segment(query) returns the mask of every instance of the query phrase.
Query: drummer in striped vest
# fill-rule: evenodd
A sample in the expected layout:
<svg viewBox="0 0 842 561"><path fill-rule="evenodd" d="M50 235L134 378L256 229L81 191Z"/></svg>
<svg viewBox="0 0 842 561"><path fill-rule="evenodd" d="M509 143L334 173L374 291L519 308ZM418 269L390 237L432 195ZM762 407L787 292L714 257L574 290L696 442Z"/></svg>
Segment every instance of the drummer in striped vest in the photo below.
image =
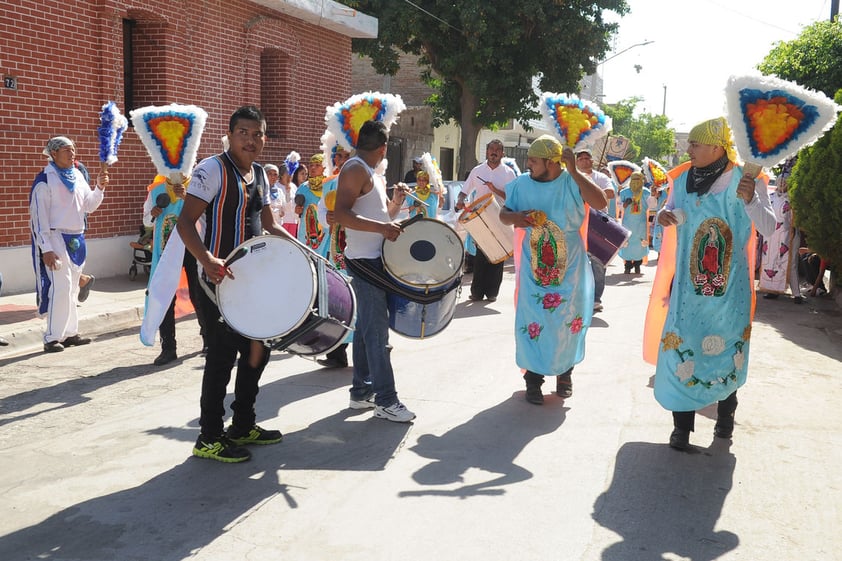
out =
<svg viewBox="0 0 842 561"><path fill-rule="evenodd" d="M262 167L254 162L262 152L266 137L266 119L257 107L245 106L236 110L230 119L227 135L230 148L221 154L204 159L195 169L177 225L178 232L187 248L202 266L205 289L201 296L208 334L208 346L202 382L200 426L201 432L193 449L193 455L228 463L243 462L252 457L244 445L277 443L283 439L280 431L263 429L257 425L254 405L258 391L259 380L269 359L269 349L262 342L249 339L237 333L221 320L219 308L211 298L215 286L226 277L233 278L223 259L244 241L262 234L262 230L290 239L291 235L274 220L270 205L268 179ZM237 365L232 424L226 431L224 427L224 401L235 360ZM203 216L204 230L200 233L195 226Z"/></svg>

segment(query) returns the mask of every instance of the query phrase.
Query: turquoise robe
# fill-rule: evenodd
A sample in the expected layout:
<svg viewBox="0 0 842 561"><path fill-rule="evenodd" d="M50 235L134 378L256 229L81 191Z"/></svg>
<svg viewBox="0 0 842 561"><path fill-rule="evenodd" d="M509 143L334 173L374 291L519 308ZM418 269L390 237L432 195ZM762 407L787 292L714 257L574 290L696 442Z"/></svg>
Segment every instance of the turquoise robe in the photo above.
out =
<svg viewBox="0 0 842 561"><path fill-rule="evenodd" d="M631 234L627 242L619 251L620 258L627 261L636 261L645 259L648 255L649 248L648 237L648 221L647 200L650 195L649 189L643 187L640 202L624 207L622 222L623 226L630 230ZM620 190L619 197L621 202L633 199L630 186Z"/></svg>
<svg viewBox="0 0 842 561"><path fill-rule="evenodd" d="M297 235L298 239L305 245L320 255L327 257L329 250L329 233L320 223L318 217L318 205L320 198L311 189L308 181L298 187L296 194L304 197L303 211L299 225Z"/></svg>
<svg viewBox="0 0 842 561"><path fill-rule="evenodd" d="M747 254L753 247L753 225L743 202L736 194L743 170L734 167L731 183L725 191L716 195L707 194L701 197L686 192L686 172L679 176L673 187L674 209L685 209L686 222L676 228L677 242L675 261L675 272L669 297L669 307L658 351L654 390L657 401L666 409L672 411L694 411L726 398L746 381L751 332L752 278Z"/></svg>
<svg viewBox="0 0 842 561"><path fill-rule="evenodd" d="M150 276L155 270L171 234L175 229L178 218L182 210L184 203L184 199L176 197L174 201L170 198L170 204L162 210L161 214L155 218L153 229L152 258L150 272ZM154 204L158 196L167 193L167 186L166 182L162 182L151 189L149 196Z"/></svg>
<svg viewBox="0 0 842 561"><path fill-rule="evenodd" d="M591 322L593 310L594 286L592 271L580 230L586 215L585 206L578 186L568 173L564 172L559 178L547 183L536 182L528 175L521 175L506 186L506 207L513 211L542 210L547 214L547 222L541 227L527 227L521 244L515 321L516 361L518 366L540 375L560 375L584 359L586 332Z"/></svg>
<svg viewBox="0 0 842 561"><path fill-rule="evenodd" d="M414 194L423 204L423 216L433 219L437 219L438 208L439 202L437 194L431 191L426 197L421 197L416 194ZM408 197L407 200L410 204L409 215L413 217L419 214L419 207L414 204L418 201Z"/></svg>
<svg viewBox="0 0 842 561"><path fill-rule="evenodd" d="M655 221L653 221L652 234L652 246L655 252L660 253L663 240L663 227ZM661 210L668 199L668 194L666 189L660 189L657 201L657 206L654 211Z"/></svg>

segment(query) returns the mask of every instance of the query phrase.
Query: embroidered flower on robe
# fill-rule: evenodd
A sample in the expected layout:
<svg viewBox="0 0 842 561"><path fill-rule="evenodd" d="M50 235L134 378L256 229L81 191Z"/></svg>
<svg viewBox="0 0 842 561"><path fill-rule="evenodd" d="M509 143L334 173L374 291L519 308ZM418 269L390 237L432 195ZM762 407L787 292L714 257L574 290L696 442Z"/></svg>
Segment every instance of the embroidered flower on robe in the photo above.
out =
<svg viewBox="0 0 842 561"><path fill-rule="evenodd" d="M676 370L676 375L682 383L690 379L694 378L694 371L695 365L694 361L686 361L679 363L679 364ZM688 383L688 387L696 384L694 383Z"/></svg>
<svg viewBox="0 0 842 561"><path fill-rule="evenodd" d="M565 300L557 293L548 293L544 295L535 294L536 301L542 305L543 309L547 310L551 312L556 310Z"/></svg>
<svg viewBox="0 0 842 561"><path fill-rule="evenodd" d="M717 355L723 352L725 348L725 342L723 338L717 335L709 335L704 338L701 343L703 354L708 355Z"/></svg>
<svg viewBox="0 0 842 561"><path fill-rule="evenodd" d="M535 322L531 322L528 326L522 326L520 330L524 333L528 333L530 339L534 340L538 339L544 327Z"/></svg>

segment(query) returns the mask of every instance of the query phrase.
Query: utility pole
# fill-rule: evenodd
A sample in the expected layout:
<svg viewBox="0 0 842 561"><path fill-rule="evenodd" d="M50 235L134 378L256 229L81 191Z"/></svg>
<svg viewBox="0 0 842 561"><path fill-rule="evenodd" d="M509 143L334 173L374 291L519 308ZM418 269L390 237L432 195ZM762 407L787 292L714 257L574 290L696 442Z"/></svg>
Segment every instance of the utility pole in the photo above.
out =
<svg viewBox="0 0 842 561"><path fill-rule="evenodd" d="M839 0L831 0L830 19L832 23L837 15L838 15L839 11Z"/></svg>
<svg viewBox="0 0 842 561"><path fill-rule="evenodd" d="M667 90L667 86L665 83L663 86L664 93L663 98L662 116L665 116L666 102Z"/></svg>

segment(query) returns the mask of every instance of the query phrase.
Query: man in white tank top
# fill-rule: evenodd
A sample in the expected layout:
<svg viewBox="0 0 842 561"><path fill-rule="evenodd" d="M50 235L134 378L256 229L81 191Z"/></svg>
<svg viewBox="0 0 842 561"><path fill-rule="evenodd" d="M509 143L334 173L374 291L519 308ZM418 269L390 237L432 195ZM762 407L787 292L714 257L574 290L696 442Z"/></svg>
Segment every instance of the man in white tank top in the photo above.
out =
<svg viewBox="0 0 842 561"><path fill-rule="evenodd" d="M393 222L404 202L406 190L395 189L393 200L387 199L385 179L373 170L385 158L388 136L385 124L378 121L368 121L360 128L356 148L357 155L346 162L339 175L335 211L336 221L346 228L345 260L364 262L367 267L383 272L381 253L384 238L393 241L401 234L400 224ZM416 417L398 399L390 357L387 293L356 274L352 280L357 302L357 319L353 342L353 379L350 391L350 407L354 409L374 408L374 416L396 422L409 422Z"/></svg>

